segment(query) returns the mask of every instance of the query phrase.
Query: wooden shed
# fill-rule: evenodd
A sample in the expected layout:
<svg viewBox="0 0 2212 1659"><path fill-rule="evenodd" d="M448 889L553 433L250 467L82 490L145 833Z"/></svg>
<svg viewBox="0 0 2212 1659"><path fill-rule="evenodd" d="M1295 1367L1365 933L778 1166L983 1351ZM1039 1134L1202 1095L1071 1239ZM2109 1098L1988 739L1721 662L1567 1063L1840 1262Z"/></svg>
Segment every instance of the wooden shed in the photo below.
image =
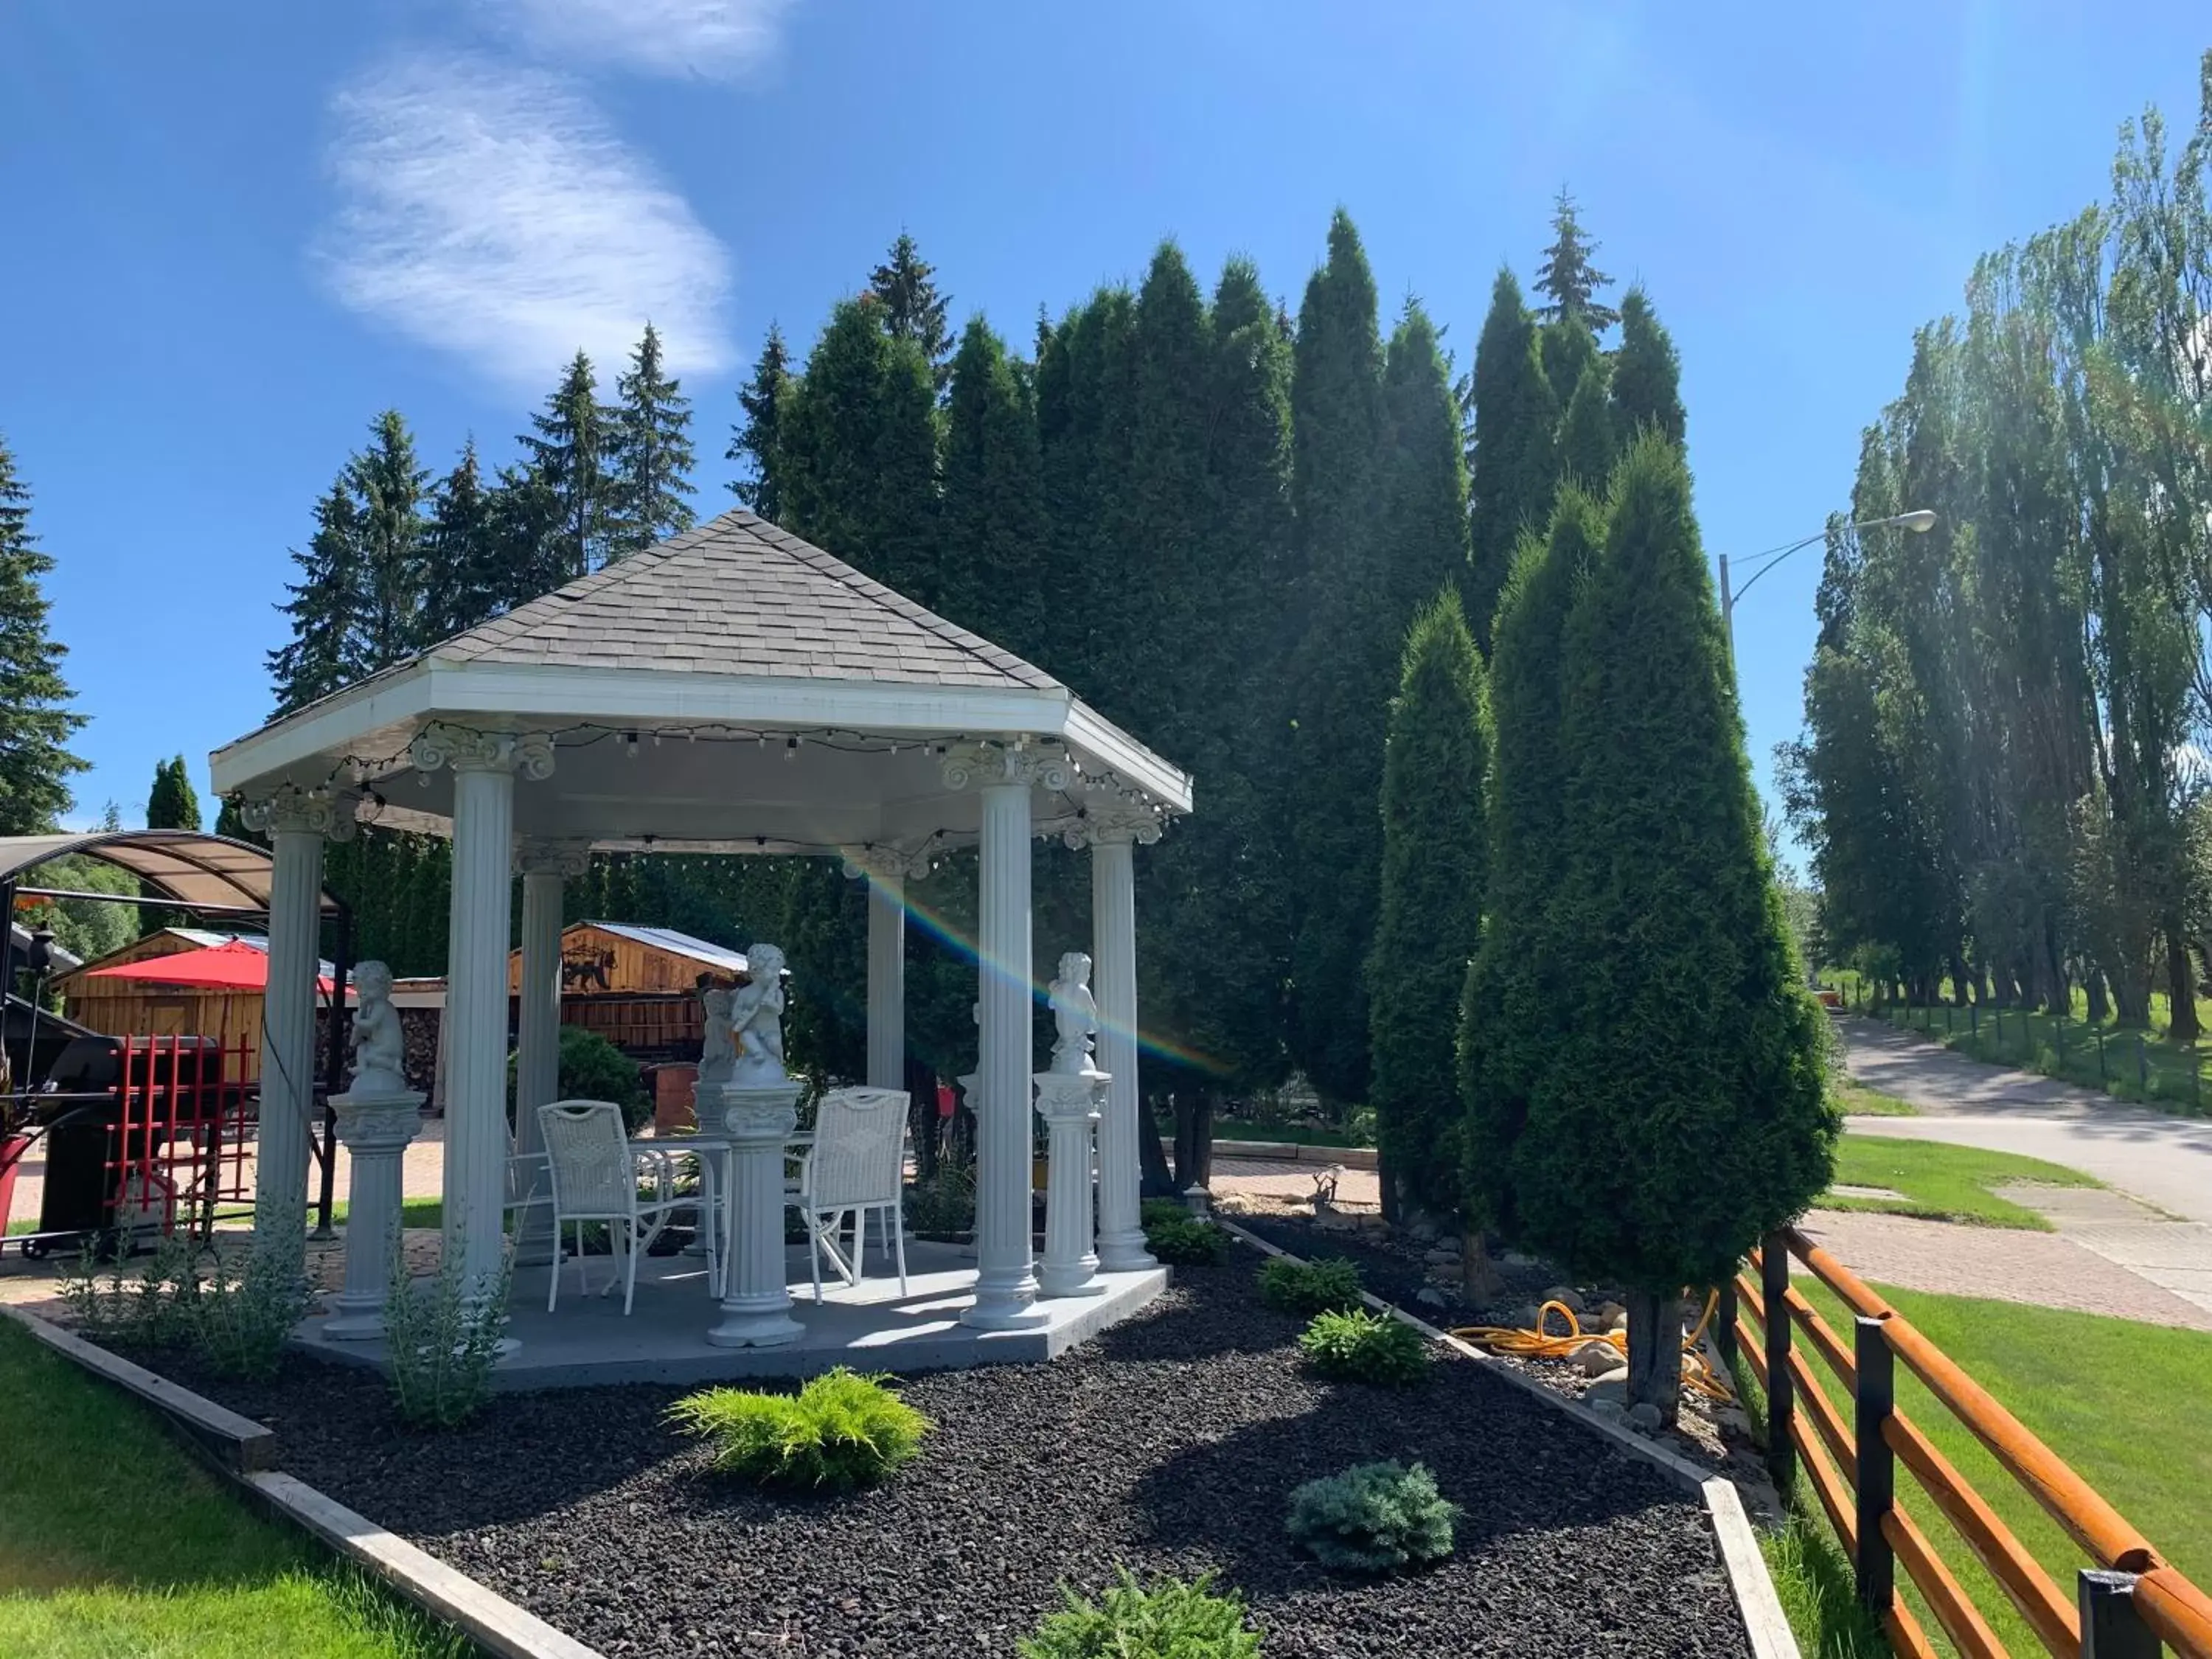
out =
<svg viewBox="0 0 2212 1659"><path fill-rule="evenodd" d="M240 1052L240 1075L250 1082L257 1073L264 1000L257 975L242 975L240 983L170 983L103 975L98 970L209 951L250 951L265 953L265 940L258 936L233 934L181 927L159 928L94 961L83 963L52 981L69 1018L94 1032L113 1036L195 1036L216 1037ZM333 969L325 963L320 970L326 981Z"/></svg>
<svg viewBox="0 0 2212 1659"><path fill-rule="evenodd" d="M746 957L740 952L672 929L588 920L570 925L562 933L562 1023L591 1029L638 1058L695 1057L703 1033L696 989L702 975L726 982L746 970ZM510 994L520 994L520 951L510 957Z"/></svg>

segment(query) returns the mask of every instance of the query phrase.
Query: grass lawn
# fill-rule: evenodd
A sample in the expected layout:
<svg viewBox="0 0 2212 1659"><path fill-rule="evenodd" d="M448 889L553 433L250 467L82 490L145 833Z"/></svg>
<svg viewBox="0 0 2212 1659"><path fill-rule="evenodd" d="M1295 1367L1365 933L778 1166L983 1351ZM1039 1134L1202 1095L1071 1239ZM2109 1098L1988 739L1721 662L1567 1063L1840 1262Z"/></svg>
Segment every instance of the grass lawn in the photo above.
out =
<svg viewBox="0 0 2212 1659"><path fill-rule="evenodd" d="M1838 1076L1831 1079L1830 1096L1838 1110L1847 1115L1919 1116L1919 1109L1903 1099L1872 1090L1847 1077Z"/></svg>
<svg viewBox="0 0 2212 1659"><path fill-rule="evenodd" d="M1232 1120L1217 1119L1212 1128L1217 1140L1273 1142L1303 1146L1347 1147L1370 1146L1371 1139L1355 1137L1339 1130L1298 1126L1268 1126Z"/></svg>
<svg viewBox="0 0 2212 1659"><path fill-rule="evenodd" d="M442 1200L436 1198L418 1197L402 1200L403 1228L438 1230L442 1225ZM349 1206L341 1200L334 1203L332 1210L332 1226L342 1227L347 1218ZM511 1217L508 1230L512 1231Z"/></svg>
<svg viewBox="0 0 2212 1659"><path fill-rule="evenodd" d="M466 1659L470 1646L312 1545L261 1517L164 1433L145 1407L80 1372L9 1322L0 1320L0 1393L14 1407L0 1458L0 1653L70 1659Z"/></svg>
<svg viewBox="0 0 2212 1659"><path fill-rule="evenodd" d="M2212 1364L2212 1334L2008 1303L1881 1288L1881 1294L2137 1526L2168 1559L2200 1585L2212 1582L2212 1516L2201 1498L2212 1481L2212 1422L2201 1409L2203 1378ZM2001 1516L2072 1601L2076 1571L2088 1563L2057 1525L1966 1429L1901 1364L1897 1369L1898 1403ZM2032 1631L1907 1474L1899 1473L1903 1501L2011 1653L2041 1651ZM1798 1287L1848 1342L1850 1325L1843 1305L1809 1274L1793 1274ZM1949 1650L1934 1620L1914 1595L1911 1602L1939 1649ZM1826 1392L1849 1422L1849 1398L1838 1382ZM1827 1384L1833 1378L1815 1356L1814 1369ZM1770 1540L1770 1562L1784 1544Z"/></svg>
<svg viewBox="0 0 2212 1659"><path fill-rule="evenodd" d="M1904 1194L1900 1199L1823 1196L1821 1207L1900 1214L1963 1223L2047 1231L2052 1229L2040 1214L1996 1195L1989 1188L2014 1181L2063 1187L2097 1187L2104 1184L2076 1170L2030 1158L1940 1143L1847 1134L1838 1142L1835 1182L1848 1185L1890 1188Z"/></svg>

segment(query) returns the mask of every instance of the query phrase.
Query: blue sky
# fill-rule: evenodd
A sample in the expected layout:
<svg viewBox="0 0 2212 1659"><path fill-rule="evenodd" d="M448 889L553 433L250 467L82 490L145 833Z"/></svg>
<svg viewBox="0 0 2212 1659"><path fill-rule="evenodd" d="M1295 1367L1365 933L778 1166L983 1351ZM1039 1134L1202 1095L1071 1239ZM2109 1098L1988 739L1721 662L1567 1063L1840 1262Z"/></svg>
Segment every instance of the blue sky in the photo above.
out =
<svg viewBox="0 0 2212 1659"><path fill-rule="evenodd" d="M1041 301L1055 312L1101 281L1137 276L1159 237L1176 235L1206 279L1232 251L1251 254L1292 310L1339 202L1359 223L1388 310L1414 293L1469 351L1498 262L1530 272L1561 183L1577 195L1607 270L1646 283L1679 344L1707 546L1745 556L1814 531L1847 490L1860 428L1900 385L1913 327L1954 305L1975 254L2071 213L2103 191L2118 123L2155 100L2177 125L2194 118L2197 55L2212 37L2201 7L2140 3L2120 29L2087 7L1950 0L1844 7L1127 3L1102 7L700 0L397 0L338 6L276 0L13 0L0 21L0 424L35 495L33 523L58 565L50 588L86 729L78 821L112 799L137 823L155 760L181 750L204 787L206 752L263 720L277 600L315 500L380 409L397 405L437 466L471 433L497 459L577 343L610 362L649 313L668 339L697 411L702 506L720 508L734 389L771 319L803 344L903 226L938 265L957 319L979 307L1022 343ZM1764 581L1737 616L1740 660L1755 767L1796 726L1819 555L1809 550Z"/></svg>

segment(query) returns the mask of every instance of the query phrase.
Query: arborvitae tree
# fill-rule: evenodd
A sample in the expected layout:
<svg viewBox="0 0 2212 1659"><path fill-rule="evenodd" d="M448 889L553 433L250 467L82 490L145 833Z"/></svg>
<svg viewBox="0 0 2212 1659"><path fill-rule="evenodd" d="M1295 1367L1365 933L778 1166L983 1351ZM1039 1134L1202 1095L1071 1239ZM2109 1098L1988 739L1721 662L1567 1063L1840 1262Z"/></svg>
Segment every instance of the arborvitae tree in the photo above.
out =
<svg viewBox="0 0 2212 1659"><path fill-rule="evenodd" d="M1624 443L1649 424L1678 445L1685 441L1686 419L1679 386L1679 362L1671 337L1651 308L1647 293L1639 286L1628 291L1620 311L1621 333L1620 347L1613 358L1611 390L1614 430Z"/></svg>
<svg viewBox="0 0 2212 1659"><path fill-rule="evenodd" d="M902 230L884 261L872 270L868 292L882 305L885 330L893 338L918 345L930 365L936 383L941 389L949 375L948 358L954 346L947 319L949 295L940 293L934 280L935 268L920 257L917 246L910 234Z"/></svg>
<svg viewBox="0 0 2212 1659"><path fill-rule="evenodd" d="M1461 1093L1467 1116L1467 1182L1481 1219L1508 1239L1521 1236L1511 1160L1562 1012L1569 965L1540 953L1548 911L1565 877L1560 738L1561 659L1568 614L1605 535L1603 514L1578 487L1561 489L1547 532L1525 534L1498 606L1487 679L1494 750L1488 793L1487 920L1467 982L1459 1054Z"/></svg>
<svg viewBox="0 0 2212 1659"><path fill-rule="evenodd" d="M1069 312L1053 332L1036 368L1036 404L1048 532L1041 587L1052 596L1037 662L1069 684L1103 689L1108 681L1117 642L1090 626L1089 617L1118 604L1113 594L1127 505L1134 386L1134 297L1125 289L1103 289Z"/></svg>
<svg viewBox="0 0 2212 1659"><path fill-rule="evenodd" d="M1555 199L1553 244L1545 250L1535 285L1551 301L1541 312L1549 319L1577 322L1592 332L1600 332L1619 321L1621 315L1596 299L1597 291L1611 284L1612 277L1596 270L1591 262L1599 245L1583 233L1574 200L1563 186Z"/></svg>
<svg viewBox="0 0 2212 1659"><path fill-rule="evenodd" d="M146 826L149 829L180 829L198 830L203 827L199 803L181 753L168 761L158 763L146 811Z"/></svg>
<svg viewBox="0 0 2212 1659"><path fill-rule="evenodd" d="M1026 657L1036 651L1044 595L1035 584L1035 565L1045 537L1040 457L1034 407L1027 385L1000 338L980 315L969 320L953 362L945 419L940 611L951 619Z"/></svg>
<svg viewBox="0 0 2212 1659"><path fill-rule="evenodd" d="M70 804L68 775L86 767L65 745L85 720L66 707L71 694L59 667L67 650L47 633L49 605L40 580L54 568L52 557L40 550L29 525L30 492L17 477L12 453L0 439L0 835L23 836L50 831Z"/></svg>
<svg viewBox="0 0 2212 1659"><path fill-rule="evenodd" d="M793 384L789 353L779 327L772 323L750 380L737 392L744 419L732 427L732 437L725 458L745 464L747 473L727 486L743 506L770 521L780 522L782 503L779 486L781 413Z"/></svg>
<svg viewBox="0 0 2212 1659"><path fill-rule="evenodd" d="M1285 793L1296 854L1293 898L1297 908L1288 1042L1293 1056L1325 1100L1338 1106L1363 1100L1368 1085L1368 992L1364 969L1373 939L1380 862L1371 805L1379 796L1388 697L1403 618L1394 617L1379 544L1385 419L1376 287L1355 228L1340 209L1329 227L1328 260L1307 284L1294 344L1292 486L1306 636L1293 665L1295 739Z"/></svg>
<svg viewBox="0 0 2212 1659"><path fill-rule="evenodd" d="M225 797L220 805L213 831L216 835L240 841L255 841L260 838L245 823L241 801L236 799Z"/></svg>
<svg viewBox="0 0 2212 1659"><path fill-rule="evenodd" d="M1562 419L1559 447L1561 478L1577 482L1592 491L1604 489L1618 456L1604 368L1595 362L1582 371Z"/></svg>
<svg viewBox="0 0 2212 1659"><path fill-rule="evenodd" d="M359 514L343 472L315 508L316 530L305 553L295 550L290 556L301 572L301 580L286 586L291 599L277 607L289 618L292 639L266 657L276 690L276 714L282 717L338 690L356 677L348 646L356 619L362 564Z"/></svg>
<svg viewBox="0 0 2212 1659"><path fill-rule="evenodd" d="M1550 512L1558 475L1556 434L1559 405L1540 364L1536 325L1523 304L1519 285L1510 269L1500 268L1476 352L1473 374L1475 441L1469 488L1471 554L1468 592L1468 620L1486 652L1498 599L1523 529L1543 523Z"/></svg>
<svg viewBox="0 0 2212 1659"><path fill-rule="evenodd" d="M778 481L786 526L923 605L933 605L939 588L936 556L938 410L930 367L918 346L886 332L882 304L866 295L838 304L781 412L778 442L783 475Z"/></svg>
<svg viewBox="0 0 2212 1659"><path fill-rule="evenodd" d="M648 321L626 373L618 378L612 468L618 505L618 525L612 537L613 556L620 558L691 527L697 520L688 498L696 492L689 479L695 457L689 433L691 410L677 379L665 374L659 337Z"/></svg>
<svg viewBox="0 0 2212 1659"><path fill-rule="evenodd" d="M1792 1219L1828 1185L1839 1121L1824 1097L1822 1014L1803 987L1767 859L1723 635L1692 511L1688 470L1679 446L1648 431L1629 448L1613 479L1606 547L1568 618L1560 727L1566 872L1541 932L1537 955L1567 966L1566 1020L1540 1077L1511 1164L1522 1242L1571 1273L1628 1286L1631 1395L1672 1419L1679 1399L1680 1288L1723 1283L1760 1235Z"/></svg>
<svg viewBox="0 0 2212 1659"><path fill-rule="evenodd" d="M1400 619L1412 618L1432 601L1440 586L1449 585L1455 594L1467 576L1468 560L1468 489L1457 401L1438 335L1419 301L1409 301L1388 348L1384 380L1386 447L1382 469L1382 562L1388 573L1395 612Z"/></svg>
<svg viewBox="0 0 2212 1659"><path fill-rule="evenodd" d="M553 524L550 549L556 564L554 586L592 572L608 562L620 524L622 501L616 473L617 413L599 401L594 369L586 354L580 349L541 412L532 416L533 432L520 436L532 477L549 493Z"/></svg>
<svg viewBox="0 0 2212 1659"><path fill-rule="evenodd" d="M464 632L495 614L511 598L499 565L500 545L495 532L491 495L485 490L473 438L470 438L453 470L438 483L431 496L422 561L425 581L418 615L418 647L425 648Z"/></svg>
<svg viewBox="0 0 2212 1659"><path fill-rule="evenodd" d="M387 409L373 424L371 446L349 463L346 479L355 498L359 592L347 653L348 678L374 672L412 654L420 635L419 605L424 586L423 492L429 473L417 463L412 436L398 410Z"/></svg>
<svg viewBox="0 0 2212 1659"><path fill-rule="evenodd" d="M1407 634L1398 695L1392 706L1382 794L1382 858L1379 921L1368 975L1376 993L1370 1014L1374 1075L1370 1094L1382 1162L1413 1207L1439 1218L1456 1218L1463 1212L1464 1115L1459 1109L1455 1060L1460 1011L1468 967L1480 940L1487 865L1485 798L1490 740L1481 665L1455 589L1448 586Z"/></svg>

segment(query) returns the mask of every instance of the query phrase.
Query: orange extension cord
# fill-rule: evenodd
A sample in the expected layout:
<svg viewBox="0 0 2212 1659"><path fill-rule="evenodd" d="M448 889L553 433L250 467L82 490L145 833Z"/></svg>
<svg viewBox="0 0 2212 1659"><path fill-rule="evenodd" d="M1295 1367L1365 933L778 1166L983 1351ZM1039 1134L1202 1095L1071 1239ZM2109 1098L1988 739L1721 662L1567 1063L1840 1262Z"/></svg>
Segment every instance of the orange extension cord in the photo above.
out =
<svg viewBox="0 0 2212 1659"><path fill-rule="evenodd" d="M1534 1329L1504 1327L1475 1326L1455 1328L1450 1334L1494 1353L1524 1358L1565 1358L1590 1342L1604 1342L1619 1351L1626 1363L1627 1344L1625 1332L1583 1333L1574 1312L1562 1303L1553 1299L1541 1304ZM1698 1343L1717 1306L1717 1292L1709 1292L1696 1327L1684 1338L1683 1384L1706 1399L1724 1401L1733 1400L1732 1391L1708 1361ZM1568 1328L1565 1335L1550 1334L1546 1328L1547 1318L1555 1310Z"/></svg>

